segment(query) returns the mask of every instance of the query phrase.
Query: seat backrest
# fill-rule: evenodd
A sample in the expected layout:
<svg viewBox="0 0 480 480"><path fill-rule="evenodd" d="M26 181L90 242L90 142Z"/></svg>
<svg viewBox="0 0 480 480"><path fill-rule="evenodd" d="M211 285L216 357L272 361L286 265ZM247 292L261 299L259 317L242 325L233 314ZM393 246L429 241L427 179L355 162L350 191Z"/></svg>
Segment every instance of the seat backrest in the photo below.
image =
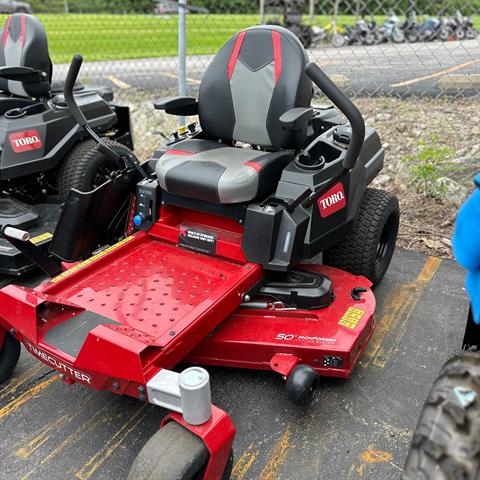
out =
<svg viewBox="0 0 480 480"><path fill-rule="evenodd" d="M295 35L283 27L271 25L263 25L246 29L233 36L216 55L208 67L201 82L199 94L199 119L203 130L209 138L227 141L239 141L266 147L283 148L293 148L299 146L305 139L306 132L294 132L283 130L278 118L289 109L310 106L313 91L312 83L305 73L307 54L301 43Z"/></svg>
<svg viewBox="0 0 480 480"><path fill-rule="evenodd" d="M10 67L21 66L32 68L47 73L46 79L42 81L31 83L0 79L0 90L22 97L44 97L49 94L52 72L52 66L48 50L48 43L45 30L41 22L33 16L25 14L14 14L9 16L3 28L0 32L0 67L6 66Z"/></svg>

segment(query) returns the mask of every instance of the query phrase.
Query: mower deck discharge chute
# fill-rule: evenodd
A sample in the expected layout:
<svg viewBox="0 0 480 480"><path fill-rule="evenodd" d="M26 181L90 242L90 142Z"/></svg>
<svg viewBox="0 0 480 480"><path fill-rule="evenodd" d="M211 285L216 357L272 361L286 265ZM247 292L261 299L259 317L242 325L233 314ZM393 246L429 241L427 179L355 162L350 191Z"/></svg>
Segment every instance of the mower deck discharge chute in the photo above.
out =
<svg viewBox="0 0 480 480"><path fill-rule="evenodd" d="M62 373L64 380L132 396L175 411L143 449L130 472L129 479L229 479L232 459L230 455L234 431L227 415L211 405L207 371L194 366L179 374L170 370L180 362L273 370L285 377L287 397L297 405L309 405L317 391L320 375L349 377L374 329L375 299L370 287L382 280L393 254L399 222L398 201L387 192L366 188L383 166L383 151L376 131L366 127L358 110L315 64L307 64L306 52L294 34L281 27L263 26L246 29L230 39L213 60L203 78L198 98L182 97L158 100L155 107L176 115L199 115L200 123L177 132L138 173L144 178L136 184L135 203L129 217L136 228L131 235L85 259L89 234L78 243L74 232L91 232L87 224L98 224L102 196L113 180L91 193L70 192L50 252L65 263L46 283L34 289L9 286L0 291L0 320L6 348L22 342L32 354ZM88 126L70 93L82 61L77 55L72 62L64 93L75 119L99 142L99 148L108 155L109 148ZM337 107L311 107L312 80ZM4 228L2 234L22 247L25 232ZM59 264L49 257L42 267L46 272L58 270ZM76 222L71 222L65 212L83 209L93 214L75 214ZM172 456L170 445L179 441L188 446ZM18 351L4 352L12 371ZM323 263L310 260L323 253ZM128 172L139 168L131 163Z"/></svg>
<svg viewBox="0 0 480 480"><path fill-rule="evenodd" d="M33 243L47 250L53 235L60 211L60 206L70 189L76 188L82 191L89 191L107 181L112 173L122 169L122 165L116 164L98 151L96 144L72 116L61 90L58 86L52 85L52 65L49 55L47 37L43 26L37 18L24 14L14 14L8 17L0 35L0 227L7 225L29 230ZM91 126L95 131L108 139L116 150L131 154L132 142L129 108L113 103L113 92L106 87L85 87L78 84L74 87L76 100ZM35 267L35 263L7 241L0 239L0 274L20 275Z"/></svg>

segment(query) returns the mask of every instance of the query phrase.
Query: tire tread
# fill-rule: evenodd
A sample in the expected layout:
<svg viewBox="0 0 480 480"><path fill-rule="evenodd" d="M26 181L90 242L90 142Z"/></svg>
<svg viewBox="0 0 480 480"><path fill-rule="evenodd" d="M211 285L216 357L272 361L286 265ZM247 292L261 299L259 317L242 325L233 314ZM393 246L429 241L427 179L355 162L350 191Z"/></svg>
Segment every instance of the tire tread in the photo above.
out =
<svg viewBox="0 0 480 480"><path fill-rule="evenodd" d="M382 190L367 188L365 192L351 233L344 239L323 252L323 262L327 265L333 266L347 271L353 274L366 276L376 285L383 276L376 273L375 264L378 240L380 234L379 230L390 214L394 212L399 216L399 209L398 200L389 192Z"/></svg>
<svg viewBox="0 0 480 480"><path fill-rule="evenodd" d="M425 480L478 480L480 471L480 353L462 352L461 354L446 362L434 384L425 403L415 432L402 476L402 480L420 479ZM454 387L468 388L478 394L474 401L465 407L456 399Z"/></svg>

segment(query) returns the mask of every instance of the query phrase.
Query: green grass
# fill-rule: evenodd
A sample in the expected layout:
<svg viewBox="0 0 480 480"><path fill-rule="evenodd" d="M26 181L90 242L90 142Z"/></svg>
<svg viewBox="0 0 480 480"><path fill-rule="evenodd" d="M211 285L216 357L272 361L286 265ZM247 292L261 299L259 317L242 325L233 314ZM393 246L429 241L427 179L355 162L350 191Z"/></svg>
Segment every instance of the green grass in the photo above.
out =
<svg viewBox="0 0 480 480"><path fill-rule="evenodd" d="M68 63L74 53L82 53L87 61L114 60L171 56L177 55L178 43L178 20L177 16L163 17L140 15L119 15L97 14L68 15L62 14L38 14L47 31L50 53L54 63ZM187 20L187 42L189 55L209 54L215 52L228 38L241 29L258 23L259 17L255 15L188 15Z"/></svg>
<svg viewBox="0 0 480 480"><path fill-rule="evenodd" d="M71 14L40 14L38 16L45 26L48 34L50 54L54 63L68 63L74 53L82 53L87 61L113 60L173 56L177 55L178 35L177 16L161 17L145 15ZM187 55L214 54L228 38L241 29L259 23L259 15L187 15ZM339 16L338 24L354 24L355 16ZM314 23L324 27L332 18L327 16L317 16ZM480 29L480 16L474 18L476 26ZM384 21L385 17L375 17L378 23ZM0 22L4 21L7 16L0 15Z"/></svg>

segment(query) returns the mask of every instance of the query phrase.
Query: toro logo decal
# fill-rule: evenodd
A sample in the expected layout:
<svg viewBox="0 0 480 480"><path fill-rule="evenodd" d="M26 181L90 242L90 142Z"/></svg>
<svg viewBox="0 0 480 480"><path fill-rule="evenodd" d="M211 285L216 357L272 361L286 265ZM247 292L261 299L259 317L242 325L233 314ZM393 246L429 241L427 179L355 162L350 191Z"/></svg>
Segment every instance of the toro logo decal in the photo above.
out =
<svg viewBox="0 0 480 480"><path fill-rule="evenodd" d="M11 144L12 148L15 153L21 153L26 151L37 150L43 147L39 132L36 130L31 130L29 131L20 132L14 133L9 135L9 140Z"/></svg>
<svg viewBox="0 0 480 480"><path fill-rule="evenodd" d="M344 190L342 183L338 183L333 187L320 198L317 202L320 212L321 217L325 218L342 209L346 206L346 198Z"/></svg>

